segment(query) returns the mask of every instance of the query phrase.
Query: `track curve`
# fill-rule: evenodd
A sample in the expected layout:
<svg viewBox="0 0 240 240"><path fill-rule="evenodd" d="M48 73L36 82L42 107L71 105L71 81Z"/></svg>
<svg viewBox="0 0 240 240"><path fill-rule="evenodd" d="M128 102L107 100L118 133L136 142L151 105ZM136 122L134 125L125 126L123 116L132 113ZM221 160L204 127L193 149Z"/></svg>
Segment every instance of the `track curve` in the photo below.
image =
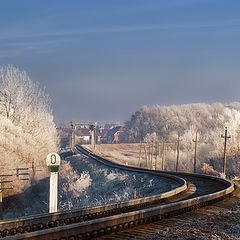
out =
<svg viewBox="0 0 240 240"><path fill-rule="evenodd" d="M81 216L79 211L63 213L66 215L55 214L55 215L40 216L42 222L45 216L46 223L40 225L36 223L26 228L17 226L14 222L8 223L11 228L9 231L1 230L0 236L12 236L4 239L40 239L71 239L90 239L121 230L161 219L167 217L177 215L183 212L189 211L198 207L206 205L219 200L230 194L234 189L233 184L229 181L210 176L200 174L180 173L166 172L141 169L129 166L121 165L105 159L94 154L80 146L76 146L76 151L104 164L111 167L132 171L141 172L166 176L173 176L173 179L184 182L179 190L173 189L170 195L165 196L154 196L146 198L131 200L121 205L120 203L81 210ZM32 224L36 218L28 219ZM50 216L51 222L47 221ZM189 184L187 189L186 181ZM67 218L62 219L63 216ZM65 222L66 219L69 221ZM2 229L0 224L0 229Z"/></svg>
<svg viewBox="0 0 240 240"><path fill-rule="evenodd" d="M167 191L159 194L147 197L129 200L129 201L103 205L94 207L84 208L78 210L68 211L57 213L36 215L28 217L25 217L18 219L7 220L0 222L0 237L5 237L23 233L30 232L47 229L60 226L66 225L77 222L81 222L108 216L111 216L120 212L127 212L142 209L143 206L148 207L158 204L160 204L166 199L176 195L186 190L187 188L187 184L185 180L180 177L175 176L171 176L163 173L159 174L159 173L153 175L157 175L176 186L173 189L173 187Z"/></svg>

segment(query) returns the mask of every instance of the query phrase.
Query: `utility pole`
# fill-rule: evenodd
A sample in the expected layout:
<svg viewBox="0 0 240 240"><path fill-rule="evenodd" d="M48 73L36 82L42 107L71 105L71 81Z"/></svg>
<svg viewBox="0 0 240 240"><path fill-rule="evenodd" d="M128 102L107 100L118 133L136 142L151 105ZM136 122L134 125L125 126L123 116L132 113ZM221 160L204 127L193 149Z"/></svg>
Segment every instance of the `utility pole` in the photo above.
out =
<svg viewBox="0 0 240 240"><path fill-rule="evenodd" d="M149 168L153 169L153 161L154 147L154 142L152 139L151 146L151 158L150 163L151 161L150 165L151 164L150 166L152 166ZM149 144L150 144L150 143L149 142Z"/></svg>
<svg viewBox="0 0 240 240"><path fill-rule="evenodd" d="M228 136L228 131L226 126L225 129L225 134L220 136L222 137L220 138L224 138L224 158L223 169L223 173L226 178L226 170L227 158L226 154L227 144L227 139L231 138L231 135Z"/></svg>
<svg viewBox="0 0 240 240"><path fill-rule="evenodd" d="M137 166L140 167L141 162L142 148L142 144L143 144L141 140L140 145L139 156L139 160Z"/></svg>
<svg viewBox="0 0 240 240"><path fill-rule="evenodd" d="M165 142L163 139L162 146L162 172L164 169L165 155L166 153Z"/></svg>
<svg viewBox="0 0 240 240"><path fill-rule="evenodd" d="M159 158L159 161L161 157L161 150L160 152L161 147L161 143L159 139L158 144L158 157L157 162ZM155 165L158 166L158 163ZM160 160L159 162L160 164Z"/></svg>
<svg viewBox="0 0 240 240"><path fill-rule="evenodd" d="M151 145L152 144L148 143L148 163L149 161L148 165L149 163L149 167L151 170Z"/></svg>
<svg viewBox="0 0 240 240"><path fill-rule="evenodd" d="M156 141L155 146L155 170L157 170L157 166L159 151L159 143L160 142Z"/></svg>
<svg viewBox="0 0 240 240"><path fill-rule="evenodd" d="M180 143L180 136L178 133L177 142L177 154L176 167L176 172L178 172L179 159L179 155Z"/></svg>
<svg viewBox="0 0 240 240"><path fill-rule="evenodd" d="M195 140L191 140L195 143L194 154L194 173L196 173L196 169L197 159L197 143L199 142L198 139L198 132L196 132Z"/></svg>
<svg viewBox="0 0 240 240"><path fill-rule="evenodd" d="M144 148L145 158L146 168L148 168L148 157L146 147L146 143L144 143Z"/></svg>

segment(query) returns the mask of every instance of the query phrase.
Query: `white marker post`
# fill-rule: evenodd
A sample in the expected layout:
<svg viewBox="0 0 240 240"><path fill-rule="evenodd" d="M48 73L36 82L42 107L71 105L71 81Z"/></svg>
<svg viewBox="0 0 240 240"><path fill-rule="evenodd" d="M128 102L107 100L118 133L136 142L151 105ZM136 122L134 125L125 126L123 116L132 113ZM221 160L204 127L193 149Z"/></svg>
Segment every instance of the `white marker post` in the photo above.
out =
<svg viewBox="0 0 240 240"><path fill-rule="evenodd" d="M52 213L57 212L58 206L58 173L61 160L60 156L56 153L51 153L47 155L46 161L50 175L50 184L49 203L49 213Z"/></svg>

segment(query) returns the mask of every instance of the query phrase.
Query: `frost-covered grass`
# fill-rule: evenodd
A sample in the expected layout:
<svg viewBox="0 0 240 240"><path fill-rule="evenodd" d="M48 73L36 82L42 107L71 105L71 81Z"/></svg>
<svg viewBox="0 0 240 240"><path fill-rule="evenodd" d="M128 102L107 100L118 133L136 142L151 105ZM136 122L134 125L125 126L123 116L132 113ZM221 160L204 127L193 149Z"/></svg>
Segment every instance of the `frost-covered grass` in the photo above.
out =
<svg viewBox="0 0 240 240"><path fill-rule="evenodd" d="M79 155L75 155L67 158L62 161L59 180L59 209L60 211L87 207L111 203L129 200L135 198L153 195L164 192L176 187L175 183L170 183L165 179L157 176L130 172L108 167L95 161ZM14 198L10 198L5 202L4 213L4 218L10 218L23 216L48 212L49 179L45 179L36 185L29 188L23 193Z"/></svg>
<svg viewBox="0 0 240 240"><path fill-rule="evenodd" d="M96 145L96 147L95 152L106 158L113 160L114 160L123 164L126 164L136 166L138 162L139 156L140 144L138 143L133 143L129 144L123 143L125 144L100 144ZM91 145L85 145L84 147L91 149Z"/></svg>
<svg viewBox="0 0 240 240"><path fill-rule="evenodd" d="M124 164L135 166L139 166L139 161L140 143L124 143L120 144L100 144L96 145L94 152L99 155L103 157L119 163ZM223 160L219 156L219 159L209 161L206 159L197 159L197 172L216 176L224 178L225 177L221 171L222 169ZM189 172L193 172L194 167L193 162L194 156L192 150L189 152L180 150L179 160L178 171ZM164 171L176 171L176 160L177 156L176 149L171 151L171 148L167 148L165 156L164 167ZM231 178L235 176L233 173L235 172L239 175L238 169L239 161L237 161L238 158L231 157L233 158L227 160L227 169L230 169L231 174L226 177ZM155 164L155 155L153 155L153 162L157 170L162 170L162 156L157 156L156 165ZM146 168L146 160L144 154L144 150L142 146L142 156L140 162L140 167ZM91 150L91 145L85 145L83 146ZM234 171L231 169L235 168ZM220 171L217 170L221 169Z"/></svg>
<svg viewBox="0 0 240 240"><path fill-rule="evenodd" d="M128 200L138 197L148 196L167 191L175 186L168 182L166 179L151 175L137 173L120 170L102 165L94 160L90 160L87 158L77 155L64 162L63 167L64 170L61 174L61 181L62 189L60 193L60 210L84 207L85 206L93 206Z"/></svg>

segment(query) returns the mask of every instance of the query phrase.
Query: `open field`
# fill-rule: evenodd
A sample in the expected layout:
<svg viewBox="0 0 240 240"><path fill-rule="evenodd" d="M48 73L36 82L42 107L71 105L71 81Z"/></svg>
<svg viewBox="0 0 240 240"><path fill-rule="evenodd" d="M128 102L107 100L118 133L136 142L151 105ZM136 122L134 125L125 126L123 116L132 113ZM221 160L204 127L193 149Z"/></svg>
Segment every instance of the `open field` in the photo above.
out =
<svg viewBox="0 0 240 240"><path fill-rule="evenodd" d="M96 145L95 152L105 158L111 159L111 160L119 162L123 164L133 165L135 166L138 164L139 158L140 144L138 143L133 143L131 144L102 144ZM91 149L91 145L84 145L89 149Z"/></svg>
<svg viewBox="0 0 240 240"><path fill-rule="evenodd" d="M157 154L155 147L152 153L152 156L149 156L152 150L149 151L149 147L144 148L140 143L123 143L121 144L102 144L96 145L94 152L99 155L105 158L118 162L122 164L130 165L134 166L147 167L146 161L149 169L151 165L151 169L162 170L162 168L167 171L175 171L176 167L176 151L172 150L171 153L169 150L164 152L164 164L162 164L163 157L160 149L160 154ZM192 172L193 168L191 168L191 164L188 162L183 162L180 157L179 166L179 171ZM85 145L83 146L91 150L91 145ZM139 165L140 147L141 149L141 154L140 163ZM147 155L147 160L145 159Z"/></svg>

